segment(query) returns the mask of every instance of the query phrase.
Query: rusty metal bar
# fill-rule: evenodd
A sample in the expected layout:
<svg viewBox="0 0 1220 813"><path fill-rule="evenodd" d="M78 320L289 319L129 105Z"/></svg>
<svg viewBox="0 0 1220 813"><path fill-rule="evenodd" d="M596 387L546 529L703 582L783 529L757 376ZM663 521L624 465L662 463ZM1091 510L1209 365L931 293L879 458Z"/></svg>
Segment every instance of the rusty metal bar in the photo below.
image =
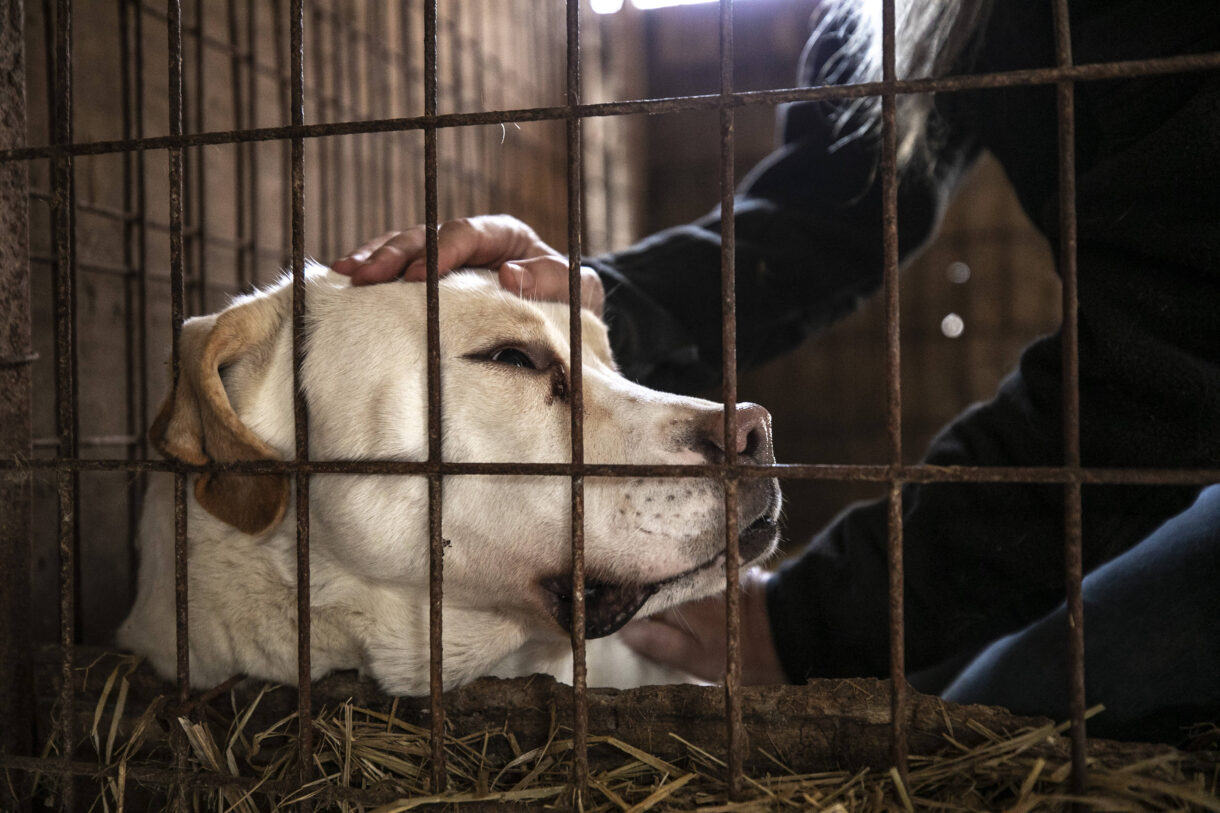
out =
<svg viewBox="0 0 1220 813"><path fill-rule="evenodd" d="M75 257L74 162L72 156L63 154L52 160L53 186L52 216L54 245L57 259L54 276L56 429L59 440L59 456L76 457L79 453L77 442L77 401L75 359ZM61 469L57 474L60 611L59 618L63 681L59 701L64 710L72 708L75 698L74 688L70 685L73 668L77 605L77 566L79 502L79 473ZM56 144L71 144L73 128L72 26L71 3L67 0L58 0L55 10L53 140ZM60 756L65 765L72 760L74 750L69 715L64 713L60 722ZM61 787L61 804L65 812L74 809L74 784L66 780Z"/></svg>
<svg viewBox="0 0 1220 813"><path fill-rule="evenodd" d="M0 334L0 459L28 459L32 453L32 334L29 235L28 166L20 162L0 168L0 270L0 322L7 326ZM29 472L11 471L0 475L0 583L0 706L0 758L33 752L33 680L29 654L30 644L31 478ZM24 9L19 3L0 32L0 110L0 142L7 146L23 144L26 137L26 67ZM19 810L29 779L0 783L0 808Z"/></svg>
<svg viewBox="0 0 1220 813"><path fill-rule="evenodd" d="M198 147L192 157L191 166L194 171L194 202L193 212L194 230L191 237L194 254L194 274L192 279L199 313L206 313L210 310L207 300L208 275L207 268L208 231L207 226L207 183L206 150ZM196 132L205 131L206 90L204 57L205 51L204 43L207 0L195 0L195 25L193 33L195 39L194 64L195 82L191 99L193 111L192 129ZM188 215L188 223L193 217Z"/></svg>
<svg viewBox="0 0 1220 813"><path fill-rule="evenodd" d="M443 480L440 473L429 475L429 677L431 720L432 783L434 792L442 792L447 786L444 744L443 666L443 541L442 534L443 506ZM438 465L443 459L441 424L442 420L439 315L438 229L438 168L436 127L425 128L426 313L427 319L428 462ZM435 117L438 99L437 0L424 0L424 105L426 117Z"/></svg>
<svg viewBox="0 0 1220 813"><path fill-rule="evenodd" d="M132 275L126 275L123 281L124 344L125 422L126 435L133 438L141 432L143 415L139 414L140 389L137 385L137 376L143 378L144 369L140 364L141 351L147 340L136 331L144 329L142 324L138 326L137 301L140 292ZM118 0L121 117L123 137L130 138L134 135L129 12L129 3L125 0ZM140 481L137 486L127 490L127 570L130 586L136 583L138 565L134 541L144 484ZM142 158L141 154L123 153L122 158L122 212L130 213L135 206L134 163ZM137 224L129 214L122 219L123 239L123 265L133 269L135 261L134 238ZM133 443L127 448L128 459L143 457Z"/></svg>
<svg viewBox="0 0 1220 813"><path fill-rule="evenodd" d="M1074 84L1066 77L1057 84L1058 177L1060 242L1058 259L1062 286L1062 325L1061 329L1064 466L1069 469L1081 468L1078 317L1077 220L1076 204ZM1068 616L1069 702L1071 721L1072 791L1079 795L1085 793L1087 765L1085 711L1083 573L1081 484L1073 481L1065 487L1065 585ZM1067 0L1056 0L1054 7L1054 29L1057 67L1069 68L1073 61Z"/></svg>
<svg viewBox="0 0 1220 813"><path fill-rule="evenodd" d="M347 72L342 66L344 51L340 25L334 14L328 15L330 22L328 33L330 41L329 77L331 82L330 113L335 119L344 116L348 111L340 98L343 78ZM344 187L345 179L355 177L355 168L346 166L346 155L352 148L350 140L335 138L330 139L333 178L331 186L337 195ZM339 206L333 211L329 220L334 232L334 244L341 244L352 234L358 232L359 223L349 224L349 206Z"/></svg>
<svg viewBox="0 0 1220 813"><path fill-rule="evenodd" d="M30 460L0 460L0 471L22 470L55 471L59 470L199 473L224 471L260 474L294 474L300 470L312 474L461 475L501 475L613 477L722 477L724 468L714 464L586 464L578 466L568 463L498 463L358 460L213 462L201 467L165 460L137 460L94 458L41 458ZM768 466L747 466L736 471L737 478L775 477L779 479L886 483L896 479L906 483L1014 483L1108 485L1209 485L1220 482L1220 469L1134 469L1039 467L971 467L914 465L895 468L887 464L776 464Z"/></svg>
<svg viewBox="0 0 1220 813"><path fill-rule="evenodd" d="M248 225L251 219L246 210L247 198L247 161L250 145L238 145L234 157L235 164L234 219L236 284L239 291L244 292L250 287L250 271L248 264L254 262L254 254L249 240ZM252 125L245 117L246 110L243 104L243 85L241 72L244 60L242 52L239 46L240 42L237 0L226 0L226 17L229 41L231 46L230 63L230 88L233 123L238 130Z"/></svg>
<svg viewBox="0 0 1220 813"><path fill-rule="evenodd" d="M388 134L381 139L381 172L383 183L383 215L381 225L382 231L388 231L398 222L406 222L397 219L395 213L396 192L402 179L394 170L394 138ZM395 69L395 57L388 39L383 43L386 49L385 64L376 73L381 79L380 97L383 101L382 109L387 116L393 112L391 74ZM381 29L388 36L394 14L394 5L385 5L382 9Z"/></svg>
<svg viewBox="0 0 1220 813"><path fill-rule="evenodd" d="M181 355L179 345L186 309L185 260L183 227L184 215L184 149L177 148L169 150L170 259L171 263L171 365L173 386L175 390L181 380ZM189 696L189 605L187 475L176 471L173 484L174 504L174 547L176 667L178 703L185 703ZM174 135L182 135L184 118L183 82L184 74L181 0L167 0L168 76L170 132ZM183 735L175 729L170 740L175 759L175 771L178 777L175 804L180 811L186 807L186 792L183 778L186 774L187 744Z"/></svg>
<svg viewBox="0 0 1220 813"><path fill-rule="evenodd" d="M343 39L347 62L342 71L338 70L338 63L336 59L336 71L349 79L348 87L344 89L349 94L348 109L354 111L357 116L367 111L360 103L362 91L367 92L367 76L363 76L360 69L359 46L358 39L354 32L354 22L345 15L336 15L336 28L337 36ZM352 151L352 171L349 178L366 179L365 152L366 134L354 134L349 140ZM355 231L363 235L369 228L365 196L361 190L354 195L354 221ZM339 233L340 239L344 237L343 231ZM349 11L354 15L354 6ZM341 89L336 89L337 96Z"/></svg>
<svg viewBox="0 0 1220 813"><path fill-rule="evenodd" d="M400 0L395 6L397 10L399 45L397 51L402 60L398 67L398 72L403 90L402 101L404 112L410 112L412 108L412 90L415 86L411 62L409 55L415 41L411 11L408 0ZM398 155L399 165L398 174L403 188L410 189L419 188L415 180L419 168L412 159L414 152L408 142L395 150ZM402 196L405 210L401 219L389 224L388 228L393 228L399 223L419 222L417 200L411 195ZM409 142L409 135L394 139L395 147L402 141Z"/></svg>
<svg viewBox="0 0 1220 813"><path fill-rule="evenodd" d="M138 447L141 442L141 437L134 434L114 435L81 436L76 440L79 448L98 448L122 446ZM33 442L33 448L58 449L59 441L57 437L34 437ZM25 363L32 363L36 357ZM133 460L140 460L135 457L128 457Z"/></svg>
<svg viewBox="0 0 1220 813"><path fill-rule="evenodd" d="M310 519L309 515L310 475L305 471L298 471L295 478L298 659L299 780L303 785L311 779L313 771L312 675L310 642L311 637L310 586ZM291 141L291 224L293 399L295 460L309 461L308 412L304 396L303 374L306 320L306 284L304 268L304 140L296 137ZM303 124L304 117L304 0L290 0L290 118L294 125Z"/></svg>
<svg viewBox="0 0 1220 813"><path fill-rule="evenodd" d="M326 29L323 23L323 13L316 3L311 3L312 14L311 45L313 60L315 103L313 117L315 121L327 121L326 97L324 85L326 78L331 72L327 71L323 36ZM334 145L321 140L317 145L314 162L317 167L318 201L327 202L332 200L330 189L329 177L332 167L328 157L329 148ZM335 242L332 238L333 226L333 218L321 217L319 221L319 234L318 238L321 255L330 260L335 250Z"/></svg>
<svg viewBox="0 0 1220 813"><path fill-rule="evenodd" d="M883 282L885 306L887 406L887 432L891 465L896 472L902 465L901 371L898 228L897 217L897 96L893 88L896 82L896 24L894 0L882 0L882 80L889 90L882 94L882 138L881 162L883 249ZM902 498L902 481L896 478L889 482L887 523L888 609L890 649L891 711L891 759L903 783L907 784L907 688L905 674L905 651Z"/></svg>
<svg viewBox="0 0 1220 813"><path fill-rule="evenodd" d="M732 93L727 102L718 94L580 105L575 112L578 118L717 110L725 103L733 107L762 105L771 106L791 102L840 100L879 96L891 87L896 94L943 93L992 88L1053 84L1068 80L1079 82L1220 69L1220 51L1155 59L1126 61L953 77L899 80L888 86L881 82ZM364 133L452 128L466 126L567 119L571 112L566 105L407 117L256 128L245 131L232 130L153 137L135 140L107 140L0 150L0 162L51 157L58 154L85 155L255 141L281 141L295 137L310 138Z"/></svg>
<svg viewBox="0 0 1220 813"><path fill-rule="evenodd" d="M176 388L181 376L181 361L179 343L185 311L183 224L183 156L181 147L169 151L171 303L172 344L171 359L172 379ZM175 538L175 589L177 656L177 679L179 700L185 702L189 690L188 597L186 523L186 473L177 471L174 484ZM168 0L170 128L172 134L181 134L183 127L183 70L181 0Z"/></svg>
<svg viewBox="0 0 1220 813"><path fill-rule="evenodd" d="M260 208L258 148L256 144L248 143L250 218L248 235L250 243L250 254L249 281L252 286L259 284L260 244ZM258 81L256 48L258 27L257 22L257 0L247 0L247 47L245 57L247 68L246 120L249 127L258 127Z"/></svg>
<svg viewBox="0 0 1220 813"><path fill-rule="evenodd" d="M740 638L740 570L737 462L737 365L735 265L735 121L734 108L728 103L733 91L734 45L733 40L733 0L720 0L719 34L720 38L719 71L721 104L719 110L720 156L721 291L723 440L725 470L722 477L724 499L726 628L725 703L727 747L728 786L730 799L738 801L742 797L745 744L740 691L741 677Z"/></svg>
<svg viewBox="0 0 1220 813"><path fill-rule="evenodd" d="M129 257L125 255L125 264L133 266L136 277L135 321L138 326L139 338L135 365L139 376L138 409L134 423L129 431L138 436L138 446L133 452L138 459L148 459L149 446L145 429L148 425L150 397L148 351L148 286L149 278L147 258L147 179L144 153L135 156L134 199L130 208L134 224L134 250ZM131 61L132 80L130 84L134 137L142 139L144 132L144 62L143 17L137 5L131 17ZM142 476L136 485L137 505L142 507L146 481ZM129 549L132 580L134 585L137 567L134 544ZM124 0L121 7L127 9L128 3Z"/></svg>
<svg viewBox="0 0 1220 813"><path fill-rule="evenodd" d="M279 102L291 108L291 77L288 71L290 43L284 29L283 0L271 0L272 27L275 45L276 71L281 97ZM291 264L291 226L292 212L291 193L283 196L283 218L280 238L286 264ZM292 177L291 135L287 135L278 140L281 146L281 178L288 179ZM276 110L281 109L277 103Z"/></svg>
<svg viewBox="0 0 1220 813"><path fill-rule="evenodd" d="M571 114L565 121L567 208L570 369L570 418L571 462L580 466L584 461L584 433L581 271L582 239L582 123L576 112L581 98L580 0L566 0L566 102ZM579 809L588 797L588 715L586 641L586 575L584 521L584 475L572 473L570 488L570 546L572 562L572 599L570 633L573 658L573 750L572 779L574 803Z"/></svg>

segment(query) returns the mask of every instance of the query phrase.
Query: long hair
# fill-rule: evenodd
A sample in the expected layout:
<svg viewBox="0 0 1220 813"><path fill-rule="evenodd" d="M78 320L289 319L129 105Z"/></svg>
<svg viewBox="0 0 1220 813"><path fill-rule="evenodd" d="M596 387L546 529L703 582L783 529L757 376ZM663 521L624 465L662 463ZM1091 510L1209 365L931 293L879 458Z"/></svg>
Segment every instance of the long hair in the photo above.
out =
<svg viewBox="0 0 1220 813"><path fill-rule="evenodd" d="M976 31L985 23L992 0L896 0L895 49L896 75L899 80L944 76L960 65L968 49L977 45ZM820 64L809 78L817 84L849 84L882 81L882 0L825 0L816 13L814 34L808 47L814 49L829 39L842 44ZM909 166L916 157L925 157L933 137L933 97L929 94L902 94L897 97L898 158L900 167ZM834 118L840 144L859 138L875 138L880 134L881 98L867 97L840 104Z"/></svg>

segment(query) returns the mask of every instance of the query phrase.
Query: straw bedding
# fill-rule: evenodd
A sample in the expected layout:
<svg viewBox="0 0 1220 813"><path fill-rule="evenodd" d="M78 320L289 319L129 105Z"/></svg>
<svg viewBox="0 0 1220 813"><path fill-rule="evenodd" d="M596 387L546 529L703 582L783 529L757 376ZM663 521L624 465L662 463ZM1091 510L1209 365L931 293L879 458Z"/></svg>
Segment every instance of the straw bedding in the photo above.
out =
<svg viewBox="0 0 1220 813"><path fill-rule="evenodd" d="M76 761L95 760L97 780L86 783L96 811L151 809L185 803L190 809L251 813L309 800L319 809L394 813L426 805L478 810L514 806L570 808L573 804L570 689L546 678L510 681L488 680L446 695L446 788L433 788L427 701L385 698L372 685L351 676L336 676L316 685L311 780L302 786L295 691L244 680L178 707L147 669L132 657L100 652L78 671ZM807 686L744 690L745 724L749 738L743 798L730 802L725 781L722 690L714 687L652 687L624 692L590 691L589 788L579 807L596 811L694 809L709 811L794 809L835 811L930 810L1059 810L1081 800L1070 793L1066 726L983 707L960 707L918 694L911 700L909 772L905 782L888 764L888 684L881 681L821 681ZM1087 802L1101 810L1220 810L1220 729L1196 731L1197 752L1185 752L1166 747L1091 741ZM56 795L55 780L44 774L35 791L46 802ZM50 736L44 754L54 756L58 743Z"/></svg>

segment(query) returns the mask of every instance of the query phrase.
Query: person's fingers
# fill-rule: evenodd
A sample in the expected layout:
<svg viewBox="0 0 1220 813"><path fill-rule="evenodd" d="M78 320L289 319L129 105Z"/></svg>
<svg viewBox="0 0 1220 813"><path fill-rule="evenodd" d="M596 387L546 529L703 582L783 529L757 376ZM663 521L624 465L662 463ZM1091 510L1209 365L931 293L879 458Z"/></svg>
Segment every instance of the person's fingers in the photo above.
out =
<svg viewBox="0 0 1220 813"><path fill-rule="evenodd" d="M501 235L478 224L486 218L475 218L462 218L442 223L437 229L437 261L438 273L442 275L457 268L485 266L491 264L487 257L498 257L503 250ZM427 273L427 261L425 249L426 232L421 230L418 245L412 244L402 278L408 281L425 281Z"/></svg>
<svg viewBox="0 0 1220 813"><path fill-rule="evenodd" d="M367 242L346 256L333 262L330 267L339 274L350 275L379 248L392 238L400 234L400 231L389 231Z"/></svg>
<svg viewBox="0 0 1220 813"><path fill-rule="evenodd" d="M562 302L569 302L568 262L557 254L521 261L505 262L498 268L502 287L525 298ZM589 268L581 267L581 292L582 306L602 315L604 306L604 288L596 272Z"/></svg>
<svg viewBox="0 0 1220 813"><path fill-rule="evenodd" d="M460 267L498 267L504 262L551 254L553 250L539 239L534 231L521 221L506 215L490 215L450 220L440 224L437 230L437 267L441 275ZM350 271L354 284L377 283L400 277L409 281L423 281L427 275L426 232L425 226L414 226L385 240Z"/></svg>
<svg viewBox="0 0 1220 813"><path fill-rule="evenodd" d="M416 227L394 233L348 272L353 285L364 285L390 281L401 275L414 256L423 251L425 232L424 227ZM336 266L335 271L345 273Z"/></svg>

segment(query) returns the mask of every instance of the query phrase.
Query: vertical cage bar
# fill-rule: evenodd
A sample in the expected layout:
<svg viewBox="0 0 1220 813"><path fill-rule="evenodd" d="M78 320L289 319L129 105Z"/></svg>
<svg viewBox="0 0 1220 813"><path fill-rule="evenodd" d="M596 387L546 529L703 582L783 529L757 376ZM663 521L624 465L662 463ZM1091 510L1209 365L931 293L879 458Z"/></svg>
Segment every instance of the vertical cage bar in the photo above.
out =
<svg viewBox="0 0 1220 813"><path fill-rule="evenodd" d="M193 236L196 293L198 313L208 313L208 289L207 256L209 245L207 222L207 184L206 147L197 147L194 152L192 163L194 182L194 208L191 232ZM195 79L192 98L193 124L195 132L206 131L205 111L206 105L205 59L206 53L205 36L206 0L196 0L194 69Z"/></svg>
<svg viewBox="0 0 1220 813"><path fill-rule="evenodd" d="M254 286L259 283L259 269L261 261L260 223L260 178L258 158L258 146L254 141L241 146L248 151L250 214L248 237L250 242L250 265L249 283ZM258 127L258 74L259 64L257 56L258 28L257 18L258 0L247 0L247 48L245 53L247 90L246 99L247 108L246 119L250 127Z"/></svg>
<svg viewBox="0 0 1220 813"><path fill-rule="evenodd" d="M1078 473L1081 466L1078 322L1077 227L1075 161L1074 84L1069 78L1057 82L1059 226L1060 230L1059 265L1062 282L1062 322L1061 335L1064 449L1064 466ZM1086 743L1084 663L1084 620L1082 590L1083 568L1082 541L1082 504L1081 485L1078 477L1065 486L1065 584L1068 615L1069 703L1071 718L1072 785L1074 794L1083 794L1086 786ZM1073 64L1068 6L1066 0L1055 0L1054 21L1057 64L1061 69Z"/></svg>
<svg viewBox="0 0 1220 813"><path fill-rule="evenodd" d="M139 439L141 434L140 393L137 376L143 379L143 368L139 366L140 348L146 344L137 315L139 289L138 270L133 271L135 258L134 238L136 226L133 217L135 202L134 177L137 153L123 152L122 157L122 197L123 265L126 270L123 278L125 419L126 435L134 440L126 445L126 458L131 461L142 457ZM130 13L130 0L117 0L120 76L120 114L123 138L130 141L134 134L132 89ZM142 487L127 488L127 556L126 569L129 587L136 585L137 563L135 544L135 530L138 524ZM137 476L139 486L145 478Z"/></svg>
<svg viewBox="0 0 1220 813"><path fill-rule="evenodd" d="M355 23L355 5L346 8L338 7L332 18L344 41L347 62L342 73L350 80L346 91L349 95L347 106L347 117L354 119L361 118L368 112L361 102L362 96L367 95L368 76L361 72L361 45L358 28ZM368 177L365 161L367 134L357 134L348 137L352 150L352 171L348 178L362 180ZM366 197L361 188L354 196L355 228L357 233L363 234L370 229Z"/></svg>
<svg viewBox="0 0 1220 813"><path fill-rule="evenodd" d="M379 29L381 35L378 46L382 49L382 62L374 71L379 78L380 96L383 103L378 114L387 118L393 116L391 73L394 69L395 61L394 51L390 39L392 29L393 5L378 5ZM380 227L382 231L388 231L396 221L394 210L395 191L401 179L393 170L393 135L386 133L376 137L381 146L382 202L382 219Z"/></svg>
<svg viewBox="0 0 1220 813"><path fill-rule="evenodd" d="M566 161L570 358L570 408L571 462L576 469L571 477L570 498L572 586L571 642L573 655L573 787L576 804L580 807L587 794L588 772L587 740L588 728L586 641L584 502L584 476L578 472L584 461L581 293L582 212L581 207L582 177L581 120L576 113L581 97L580 0L566 0L566 132L567 146Z"/></svg>
<svg viewBox="0 0 1220 813"><path fill-rule="evenodd" d="M414 88L411 55L414 42L411 12L408 0L399 0L395 7L397 8L399 44L398 53L401 60L398 73L401 83L402 93L403 115L408 116L415 114L412 107L412 92ZM417 187L414 181L418 169L414 161L410 160L413 152L410 142L411 134L395 136L396 146L401 145L396 151L399 155L400 167L400 188L411 189ZM418 222L417 200L411 196L406 196L402 201L405 211L398 223Z"/></svg>
<svg viewBox="0 0 1220 813"><path fill-rule="evenodd" d="M236 276L236 284L239 291L245 292L250 286L250 273L248 265L253 261L248 232L249 216L246 210L247 178L247 162L248 152L246 144L236 144L234 157L235 165L234 224ZM242 130L250 126L243 103L243 85L241 73L244 61L240 41L237 0L226 0L226 12L230 61L230 88L234 129Z"/></svg>
<svg viewBox="0 0 1220 813"><path fill-rule="evenodd" d="M311 660L309 474L299 469L295 474L296 492L296 536L298 656L299 780L303 785L312 777L313 733L311 698ZM293 406L295 430L295 456L298 463L309 461L307 406L304 399L302 373L305 350L306 291L304 265L304 139L296 135L291 141L291 246L292 280ZM304 125L304 0L290 0L290 119L293 126Z"/></svg>
<svg viewBox="0 0 1220 813"><path fill-rule="evenodd" d="M439 320L438 223L438 185L437 133L434 121L437 111L438 84L437 69L437 0L424 0L424 115L432 120L425 128L425 178L426 270L428 430L429 462L440 463L443 457L441 438L441 381ZM444 744L443 668L442 626L443 586L442 491L443 481L440 475L429 475L429 671L431 727L432 784L434 792L443 792L447 786Z"/></svg>
<svg viewBox="0 0 1220 813"><path fill-rule="evenodd" d="M882 146L881 165L886 357L887 403L887 430L891 466L897 469L902 465L901 373L897 203L897 152L896 95L892 84L896 81L895 0L884 0L882 22L883 80L885 86L882 96ZM903 782L907 782L907 688L905 674L904 583L902 504L901 482L895 478L889 482L887 555L888 563L888 613L890 637L891 721L891 759Z"/></svg>
<svg viewBox="0 0 1220 813"><path fill-rule="evenodd" d="M325 79L329 73L326 69L323 35L325 28L323 14L317 3L311 3L312 30L311 35L311 43L314 77L314 119L319 122L328 120L327 114L328 104ZM318 169L317 181L318 187L318 200L324 205L331 200L329 176L331 169L328 159L328 141L332 142L336 139L321 139L316 143L314 160ZM321 255L325 258L331 259L335 244L332 240L332 231L328 217L319 219L319 232L318 237Z"/></svg>
<svg viewBox="0 0 1220 813"><path fill-rule="evenodd" d="M55 382L56 424L59 457L74 460L78 457L75 364L75 229L74 160L67 153L53 157L52 214L56 260L54 286L55 333ZM72 679L76 628L76 588L77 522L79 514L79 475L75 469L62 468L57 472L60 615L61 672L60 717L61 755L66 765L72 760L74 749L73 732L75 692ZM60 146L72 143L72 21L70 0L58 0L55 16L54 51L54 97L53 142ZM69 774L63 774L61 802L64 810L74 810L74 784Z"/></svg>
<svg viewBox="0 0 1220 813"><path fill-rule="evenodd" d="M29 183L27 163L16 161L0 165L0 270L0 322L7 326L0 334L0 459L29 459L32 454L32 332L29 248ZM19 469L0 475L0 583L0 716L0 755L29 755L33 748L33 684L29 653L31 522L31 476ZM0 31L0 110L0 145L6 148L23 145L26 140L26 69L24 8L18 3ZM17 810L28 783L14 776L14 782L0 782L0 808Z"/></svg>
<svg viewBox="0 0 1220 813"><path fill-rule="evenodd" d="M147 179L144 150L136 153L135 178L135 249L134 260L138 277L138 292L137 305L140 336L138 366L140 374L140 405L137 431L140 457L146 459L150 452L146 428L149 424L150 390L148 372L148 291L147 236ZM132 15L132 37L134 42L133 65L133 99L134 137L144 138L144 83L145 79L144 64L143 20L142 6L137 4Z"/></svg>
<svg viewBox="0 0 1220 813"><path fill-rule="evenodd" d="M129 401L135 403L134 415L129 411L128 433L137 440L134 446L129 446L129 459L147 459L149 451L145 429L148 425L149 397L148 366L148 284L146 235L147 231L145 157L143 150L124 156L124 208L125 214L124 265L134 271L134 287L130 275L127 281L129 292L133 286L134 301L128 300L128 325L134 327L134 357L132 374L138 377L138 385L131 379ZM144 59L143 52L143 12L140 4L131 0L120 0L120 20L122 43L124 138L142 138L144 134L143 114ZM131 582L135 586L138 565L134 541L148 476L140 475L130 492L128 566Z"/></svg>
<svg viewBox="0 0 1220 813"><path fill-rule="evenodd" d="M291 106L291 78L289 74L289 58L287 53L290 49L283 22L283 0L271 0L271 11L276 60L275 70L280 98L276 106L276 110L281 110L280 104ZM283 205L282 224L280 238L285 264L291 265L291 225L292 213L291 190L289 194L282 196ZM281 179L289 179L292 175L292 150L290 141L281 139Z"/></svg>
<svg viewBox="0 0 1220 813"><path fill-rule="evenodd" d="M179 341L185 314L185 297L183 223L183 148L168 149L169 174L172 357L170 362L175 390L180 380L181 364ZM177 470L174 474L176 655L178 697L184 703L189 692L188 592L186 474ZM167 0L169 72L169 114L171 135L181 135L183 131L183 68L181 0Z"/></svg>
<svg viewBox="0 0 1220 813"><path fill-rule="evenodd" d="M343 52L341 32L336 15L332 13L327 15L329 23L330 54L329 71L331 92L329 96L331 117L336 120L346 117L347 112L342 102L345 72L342 67ZM345 166L345 153L353 143L350 139L336 138L329 139L331 147L331 164L333 175L330 183L336 198L343 199L340 192L344 187L345 178L354 177L354 170ZM347 235L358 232L357 224L348 224L348 205L341 205L335 208L328 220L332 224L334 235L332 242L337 245L343 243Z"/></svg>
<svg viewBox="0 0 1220 813"><path fill-rule="evenodd" d="M720 165L722 382L725 475L723 482L725 528L726 628L725 703L729 797L734 800L741 799L745 744L740 691L741 675L740 650L740 567L738 529L738 483L734 469L737 464L737 384L735 260L735 111L729 103L733 88L734 49L732 0L720 0L720 54L719 58L721 103L719 107Z"/></svg>

